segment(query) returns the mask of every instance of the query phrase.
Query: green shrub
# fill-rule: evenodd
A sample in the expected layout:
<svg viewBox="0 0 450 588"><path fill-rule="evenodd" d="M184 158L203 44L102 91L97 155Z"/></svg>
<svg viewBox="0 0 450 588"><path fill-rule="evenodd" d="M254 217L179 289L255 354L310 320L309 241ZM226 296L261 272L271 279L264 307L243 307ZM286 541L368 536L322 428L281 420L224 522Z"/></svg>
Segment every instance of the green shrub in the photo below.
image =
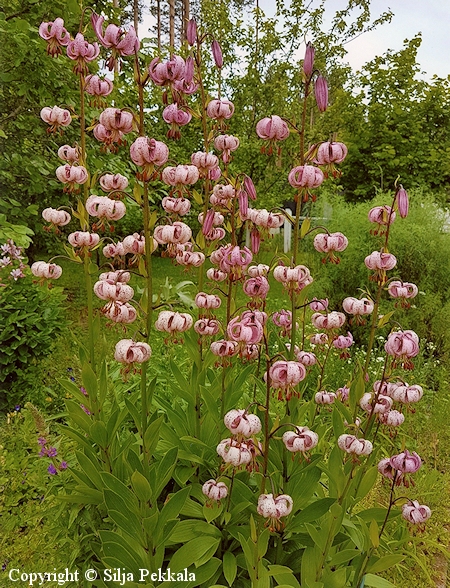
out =
<svg viewBox="0 0 450 588"><path fill-rule="evenodd" d="M60 333L65 325L62 304L64 298L61 288L49 289L45 286L40 286L32 282L31 276L12 281L1 289L0 326L0 408L21 403L25 399L37 401L36 397L30 398L30 390L37 387L39 376L38 360L47 355L51 350L55 341L56 335Z"/></svg>

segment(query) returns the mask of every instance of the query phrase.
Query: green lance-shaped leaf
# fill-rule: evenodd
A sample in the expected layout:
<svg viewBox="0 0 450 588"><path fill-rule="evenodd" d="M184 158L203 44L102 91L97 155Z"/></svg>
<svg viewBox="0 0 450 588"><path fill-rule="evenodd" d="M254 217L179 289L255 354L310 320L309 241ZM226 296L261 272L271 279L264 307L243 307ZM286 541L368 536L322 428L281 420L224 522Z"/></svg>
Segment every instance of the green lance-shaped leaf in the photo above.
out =
<svg viewBox="0 0 450 588"><path fill-rule="evenodd" d="M304 523L315 521L327 513L332 505L336 502L336 498L324 498L315 501L304 509L288 524L287 529L292 532L300 531L303 527Z"/></svg>
<svg viewBox="0 0 450 588"><path fill-rule="evenodd" d="M224 576L230 587L234 585L233 584L237 574L237 563L236 558L234 554L228 551L226 551L223 556L223 572Z"/></svg>
<svg viewBox="0 0 450 588"><path fill-rule="evenodd" d="M389 581L385 579L375 575L371 573L369 573L364 576L364 587L381 588L395 588L395 585Z"/></svg>
<svg viewBox="0 0 450 588"><path fill-rule="evenodd" d="M168 567L175 573L191 566L199 562L206 553L217 549L220 539L213 538L210 536L198 536L190 541L189 541L177 550L172 557L169 563Z"/></svg>
<svg viewBox="0 0 450 588"><path fill-rule="evenodd" d="M144 504L151 500L152 495L152 491L149 482L140 472L136 471L131 475L131 484L134 491L136 495L140 502Z"/></svg>
<svg viewBox="0 0 450 588"><path fill-rule="evenodd" d="M396 554L387 555L378 559L378 560L373 563L369 564L367 571L373 574L381 572L390 568L396 565L405 559L406 555Z"/></svg>

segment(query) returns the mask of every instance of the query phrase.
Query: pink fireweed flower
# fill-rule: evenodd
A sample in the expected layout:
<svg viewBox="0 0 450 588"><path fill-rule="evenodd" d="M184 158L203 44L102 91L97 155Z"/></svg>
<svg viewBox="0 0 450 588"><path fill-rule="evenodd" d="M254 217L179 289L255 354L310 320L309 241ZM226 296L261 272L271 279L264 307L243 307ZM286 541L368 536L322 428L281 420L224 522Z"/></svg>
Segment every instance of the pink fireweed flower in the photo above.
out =
<svg viewBox="0 0 450 588"><path fill-rule="evenodd" d="M190 201L182 197L177 198L169 197L164 197L161 204L163 208L166 212L171 213L177 214L181 216L186 215L191 210L191 205Z"/></svg>
<svg viewBox="0 0 450 588"><path fill-rule="evenodd" d="M381 413L377 416L380 423L391 427L396 427L400 426L404 423L405 417L402 413L396 410L390 410L385 413Z"/></svg>
<svg viewBox="0 0 450 588"><path fill-rule="evenodd" d="M217 68L221 69L223 66L223 57L221 47L218 41L217 40L213 40L211 46L212 53L215 64Z"/></svg>
<svg viewBox="0 0 450 588"><path fill-rule="evenodd" d="M259 433L262 427L261 422L258 416L253 414L249 414L245 409L233 409L226 414L224 418L224 424L229 429L232 434L245 437L250 437Z"/></svg>
<svg viewBox="0 0 450 588"><path fill-rule="evenodd" d="M68 145L62 145L58 150L58 157L64 161L68 162L69 164L78 163L80 154L78 147L72 147Z"/></svg>
<svg viewBox="0 0 450 588"><path fill-rule="evenodd" d="M152 351L149 345L144 342L137 342L131 339L123 339L116 344L114 356L115 360L121 363L125 364L142 363L150 359Z"/></svg>
<svg viewBox="0 0 450 588"><path fill-rule="evenodd" d="M289 135L289 128L286 122L280 117L276 115L274 115L261 119L256 125L256 132L259 138L271 141L284 141Z"/></svg>
<svg viewBox="0 0 450 588"><path fill-rule="evenodd" d="M84 88L85 92L93 96L99 97L103 97L109 95L113 90L113 83L111 79L105 78L101 78L97 75L88 75L85 79L85 83Z"/></svg>
<svg viewBox="0 0 450 588"><path fill-rule="evenodd" d="M431 516L431 511L429 507L425 505L420 505L418 501L410 501L402 506L402 517L407 521L412 524L419 525L426 522Z"/></svg>
<svg viewBox="0 0 450 588"><path fill-rule="evenodd" d="M33 275L40 278L47 279L58 279L62 274L62 269L59 265L52 263L47 263L42 261L38 261L33 263L30 268Z"/></svg>
<svg viewBox="0 0 450 588"><path fill-rule="evenodd" d="M347 434L342 434L338 439L338 447L342 450L350 454L358 455L368 455L373 451L373 446L371 442L367 440L363 439L359 439L353 435Z"/></svg>
<svg viewBox="0 0 450 588"><path fill-rule="evenodd" d="M231 152L236 151L240 143L238 138L234 136L230 135L218 135L214 140L214 145L217 150L222 152L222 158L223 162L227 164L231 161Z"/></svg>
<svg viewBox="0 0 450 588"><path fill-rule="evenodd" d="M175 167L170 166L163 169L161 176L162 181L166 184L172 186L183 186L195 184L199 178L199 171L197 167L193 165L178 165Z"/></svg>
<svg viewBox="0 0 450 588"><path fill-rule="evenodd" d="M252 440L240 441L230 438L228 438L221 441L218 445L216 450L219 456L223 459L225 463L230 464L234 467L239 467L242 465L248 466L255 456L255 447Z"/></svg>
<svg viewBox="0 0 450 588"><path fill-rule="evenodd" d="M135 309L132 305L127 302L123 303L119 301L115 301L111 303L109 303L101 310L104 315L115 323L122 324L130 324L135 321L137 317L137 313Z"/></svg>
<svg viewBox="0 0 450 588"><path fill-rule="evenodd" d="M74 73L88 73L87 63L91 62L97 58L100 52L100 48L96 42L92 44L85 40L83 34L77 33L74 40L70 41L67 47L67 56L78 63L73 68Z"/></svg>
<svg viewBox="0 0 450 588"><path fill-rule="evenodd" d="M399 215L400 213L401 218L406 218L408 214L409 208L409 198L407 193L401 184L396 194L396 202L398 209Z"/></svg>
<svg viewBox="0 0 450 588"><path fill-rule="evenodd" d="M316 102L319 112L325 112L328 106L328 86L327 81L324 77L319 75L316 79L314 86L315 96Z"/></svg>
<svg viewBox="0 0 450 588"><path fill-rule="evenodd" d="M229 357L237 354L239 349L238 348L238 343L235 341L223 340L223 339L211 343L210 348L211 352L215 355L219 357Z"/></svg>
<svg viewBox="0 0 450 588"><path fill-rule="evenodd" d="M84 232L80 231L76 231L76 232L69 234L68 239L69 243L74 247L82 247L93 248L98 244L100 240L100 236L95 233Z"/></svg>
<svg viewBox="0 0 450 588"><path fill-rule="evenodd" d="M326 262L327 258L332 263L340 264L340 258L335 255L334 252L342 252L348 247L348 239L340 232L330 234L322 233L316 235L313 242L314 247L318 252L327 253L326 257L321 261Z"/></svg>
<svg viewBox="0 0 450 588"><path fill-rule="evenodd" d="M77 191L75 185L78 184L78 185L83 184L88 180L88 173L85 167L78 165L73 165L65 164L67 165L59 166L56 170L56 175L59 180L66 185L63 191Z"/></svg>
<svg viewBox="0 0 450 588"><path fill-rule="evenodd" d="M282 439L288 451L293 452L291 453L298 452L305 453L317 446L319 437L316 433L312 431L307 427L296 427L296 431L288 431L284 433Z"/></svg>
<svg viewBox="0 0 450 588"><path fill-rule="evenodd" d="M192 117L191 113L178 107L177 103L172 103L166 107L163 111L163 118L165 122L172 125L167 134L168 138L179 140L181 136L180 127L187 125L191 121Z"/></svg>
<svg viewBox="0 0 450 588"><path fill-rule="evenodd" d="M208 310L217 309L221 306L221 300L219 296L212 294L207 294L203 292L199 292L195 297L195 303L197 307Z"/></svg>
<svg viewBox="0 0 450 588"><path fill-rule="evenodd" d="M243 290L246 295L253 298L263 300L267 297L268 292L270 288L268 280L263 276L259 276L254 278L249 278L244 282L243 286Z"/></svg>
<svg viewBox="0 0 450 588"><path fill-rule="evenodd" d="M62 53L62 47L66 47L70 41L70 35L64 27L64 22L62 18L57 18L52 22L42 22L39 28L39 33L40 37L47 41L47 53L52 57L56 57Z"/></svg>
<svg viewBox="0 0 450 588"><path fill-rule="evenodd" d="M101 280L96 282L93 289L96 296L102 300L117 301L124 303L132 299L134 295L134 291L132 287L124 283L107 280Z"/></svg>
<svg viewBox="0 0 450 588"><path fill-rule="evenodd" d="M107 192L118 191L123 191L127 188L129 183L127 178L120 174L105 174L100 177L99 183L103 191Z"/></svg>
<svg viewBox="0 0 450 588"><path fill-rule="evenodd" d="M418 471L422 464L422 461L419 455L416 452L410 453L406 448L405 451L401 453L390 458L390 465L396 470L403 474L410 473L414 473Z"/></svg>
<svg viewBox="0 0 450 588"><path fill-rule="evenodd" d="M90 216L97 217L101 219L113 220L116 221L122 218L126 212L126 208L123 202L111 199L105 196L100 196L92 195L88 197L85 205L87 211Z"/></svg>
<svg viewBox="0 0 450 588"><path fill-rule="evenodd" d="M308 188L315 188L321 185L324 179L324 174L319 168L309 165L307 165L294 167L290 172L288 178L289 183L292 187L297 188L305 187Z"/></svg>
<svg viewBox="0 0 450 588"><path fill-rule="evenodd" d="M323 313L314 313L311 318L312 323L316 328L321 329L337 329L342 327L346 319L344 314L339 312L334 311L326 315L321 314Z"/></svg>
<svg viewBox="0 0 450 588"><path fill-rule="evenodd" d="M67 212L63 210L58 210L51 208L47 208L42 211L42 216L44 220L50 223L55 226L64 226L68 224L71 219L71 215Z"/></svg>
<svg viewBox="0 0 450 588"><path fill-rule="evenodd" d="M156 85L161 86L172 84L176 81L180 81L184 79L185 75L186 64L182 56L172 55L170 59L165 62L161 62L159 57L154 58L150 63L148 68L149 76Z"/></svg>
<svg viewBox="0 0 450 588"><path fill-rule="evenodd" d="M105 48L112 49L112 54L107 63L107 67L112 71L118 58L135 54L139 51L140 44L137 36L134 27L130 26L127 32L120 27L113 24L109 24L103 34L103 27L104 17L98 15L94 12L91 16L91 22L95 33L99 41Z"/></svg>
<svg viewBox="0 0 450 588"><path fill-rule="evenodd" d="M402 385L398 385L393 392L392 395L393 400L400 403L405 404L415 403L420 401L423 395L423 388L419 385L413 385L409 386L406 384Z"/></svg>
<svg viewBox="0 0 450 588"><path fill-rule="evenodd" d="M218 320L210 318L202 318L197 320L194 325L194 329L196 333L202 336L213 336L217 334L220 329L220 325Z"/></svg>
<svg viewBox="0 0 450 588"><path fill-rule="evenodd" d="M392 398L379 394L376 398L376 403L374 398L371 393L365 393L362 397L359 402L360 407L365 411L371 414L383 414L388 412L391 410L393 402Z"/></svg>
<svg viewBox="0 0 450 588"><path fill-rule="evenodd" d="M51 126L47 130L48 133L57 131L61 127L66 127L71 124L72 118L69 110L55 106L53 107L45 107L41 109L40 113L41 119L45 122Z"/></svg>
<svg viewBox="0 0 450 588"><path fill-rule="evenodd" d="M207 106L206 112L208 117L214 120L222 121L225 119L230 119L234 113L235 108L233 103L231 101L224 99L214 99L209 102Z"/></svg>
<svg viewBox="0 0 450 588"><path fill-rule="evenodd" d="M288 495L280 495L274 498L272 494L263 494L259 496L257 510L258 514L268 519L268 522L270 530L276 531L282 528L282 525L279 520L281 518L287 516L291 513L293 506L293 499Z"/></svg>
<svg viewBox="0 0 450 588"><path fill-rule="evenodd" d="M154 239L160 244L182 244L186 243L191 239L192 231L188 225L180 221L176 221L171 225L164 225L155 227L154 232Z"/></svg>
<svg viewBox="0 0 450 588"><path fill-rule="evenodd" d="M143 168L143 171L138 175L141 180L147 181L152 177L154 166L161 166L167 162L169 155L169 150L165 143L146 137L138 137L130 147L130 156L134 164Z"/></svg>
<svg viewBox="0 0 450 588"><path fill-rule="evenodd" d="M334 403L337 397L335 393L334 392L320 391L315 394L315 404L329 405Z"/></svg>
<svg viewBox="0 0 450 588"><path fill-rule="evenodd" d="M412 367L412 364L409 360L414 357L419 353L419 339L416 333L410 330L398 331L389 333L388 339L385 344L385 351L394 358L401 360L406 368Z"/></svg>
<svg viewBox="0 0 450 588"><path fill-rule="evenodd" d="M202 177L206 177L209 171L217 168L218 164L218 160L217 156L211 153L201 152L196 152L191 155L191 163L197 167Z"/></svg>
<svg viewBox="0 0 450 588"><path fill-rule="evenodd" d="M125 284L129 282L131 278L131 274L129 272L121 270L111 271L100 274L99 279L100 281L109 280L115 283L123 283Z"/></svg>
<svg viewBox="0 0 450 588"><path fill-rule="evenodd" d="M276 281L281 282L285 288L294 292L299 292L308 285L312 283L313 279L310 274L309 270L306 266L300 265L291 268L281 265L274 268L273 275Z"/></svg>
<svg viewBox="0 0 450 588"><path fill-rule="evenodd" d="M217 282L221 282L226 280L228 276L228 274L227 273L215 268L211 268L207 270L206 274L208 279Z"/></svg>
<svg viewBox="0 0 450 588"><path fill-rule="evenodd" d="M217 482L212 478L203 484L202 489L202 493L211 501L220 501L228 495L228 488L224 482Z"/></svg>
<svg viewBox="0 0 450 588"><path fill-rule="evenodd" d="M280 390L279 399L282 399L282 392L285 392L286 400L290 400L293 394L298 397L300 395L294 389L306 376L306 370L302 362L279 360L274 363L264 375L264 381L267 382L267 376L270 380L270 385L272 388Z"/></svg>
<svg viewBox="0 0 450 588"><path fill-rule="evenodd" d="M192 316L187 313L182 313L170 311L161 311L155 324L155 328L159 331L166 332L172 335L186 331L192 327L193 323Z"/></svg>
<svg viewBox="0 0 450 588"><path fill-rule="evenodd" d="M322 299L318 300L315 296L309 305L310 309L315 312L323 312L327 310L329 304L328 299Z"/></svg>
<svg viewBox="0 0 450 588"><path fill-rule="evenodd" d="M124 254L141 255L145 253L145 237L136 233L132 234L125 237L122 243L123 250ZM155 245L152 247L152 251L156 249Z"/></svg>

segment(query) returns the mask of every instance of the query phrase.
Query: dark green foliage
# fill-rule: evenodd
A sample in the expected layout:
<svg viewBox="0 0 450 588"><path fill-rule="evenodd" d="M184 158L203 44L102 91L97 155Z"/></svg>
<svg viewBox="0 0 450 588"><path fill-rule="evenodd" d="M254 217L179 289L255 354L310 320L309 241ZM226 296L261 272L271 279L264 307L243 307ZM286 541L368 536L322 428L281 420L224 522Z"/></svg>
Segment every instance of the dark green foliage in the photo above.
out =
<svg viewBox="0 0 450 588"><path fill-rule="evenodd" d="M1 289L0 326L0 408L9 407L30 399L30 391L39 389L37 362L50 352L55 341L56 335L62 331L64 324L62 308L63 297L60 288L48 289L32 283L31 277L27 276L14 282Z"/></svg>

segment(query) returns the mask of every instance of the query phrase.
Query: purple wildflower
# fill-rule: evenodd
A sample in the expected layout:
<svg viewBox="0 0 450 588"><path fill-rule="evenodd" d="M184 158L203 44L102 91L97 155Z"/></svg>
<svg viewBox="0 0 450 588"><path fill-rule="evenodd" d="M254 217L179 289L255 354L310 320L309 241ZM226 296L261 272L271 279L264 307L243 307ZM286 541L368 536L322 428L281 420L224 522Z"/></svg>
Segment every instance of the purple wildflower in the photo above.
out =
<svg viewBox="0 0 450 588"><path fill-rule="evenodd" d="M48 467L48 473L51 475L55 475L57 474L57 470L53 464L50 464Z"/></svg>

